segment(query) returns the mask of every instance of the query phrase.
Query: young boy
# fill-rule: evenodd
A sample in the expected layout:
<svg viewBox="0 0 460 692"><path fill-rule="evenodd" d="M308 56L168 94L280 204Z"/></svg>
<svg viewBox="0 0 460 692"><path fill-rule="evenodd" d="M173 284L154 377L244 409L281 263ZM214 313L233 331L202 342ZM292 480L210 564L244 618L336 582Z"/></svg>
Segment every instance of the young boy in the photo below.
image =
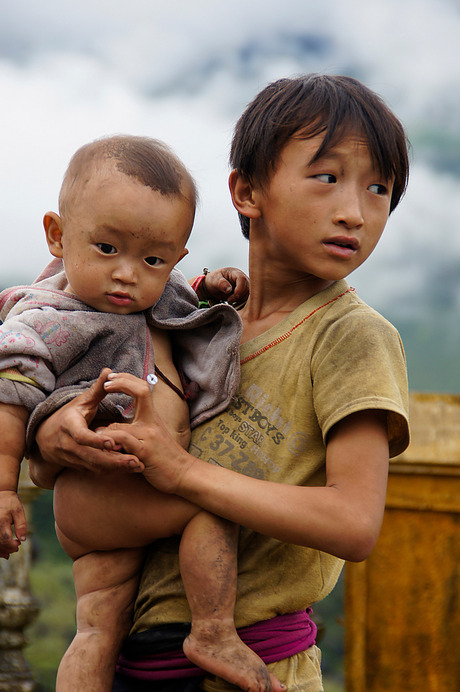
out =
<svg viewBox="0 0 460 692"><path fill-rule="evenodd" d="M175 441L187 448L191 432L187 400L193 388L181 373L185 373L202 391L190 405L193 426L227 405L234 391L225 387L229 372L236 373L228 345L238 343L240 331L238 315L227 305L217 305L207 310L198 310L196 295L174 267L187 252L185 248L194 220L196 190L189 172L163 143L145 138L118 136L99 140L79 149L71 161L61 188L58 214L49 211L43 219L50 253L58 260L33 287L21 287L4 292L1 331L3 348L0 423L5 438L1 456L2 476L1 496L9 499L2 508L2 522L14 523L20 541L25 537L25 526L16 492L19 464L24 452L25 428L28 415L28 439L37 421L85 390L105 364L148 380L156 402ZM117 650L130 625L131 611L143 558L143 547L156 539L184 532L181 549L184 579L198 626L184 645L188 658L237 684L245 682L255 690L281 689L258 657L239 640L232 621L236 586L236 527L185 501L156 492L141 476L98 475L64 469L54 482L54 504L57 536L73 562L77 604L77 635L60 663L56 690L111 690ZM117 395L100 406L95 424L133 418L132 399ZM40 483L52 487L57 468L46 478L37 474ZM231 283L238 282L238 272L227 271ZM200 561L200 575L186 566ZM177 330L174 354L169 329Z"/></svg>
<svg viewBox="0 0 460 692"><path fill-rule="evenodd" d="M254 647L289 691L318 692L322 689L319 652L308 635L311 629L305 609L327 596L336 582L344 561L366 559L377 539L383 516L389 457L403 452L408 443L408 396L404 352L395 328L357 297L344 278L365 261L377 245L387 220L405 190L408 173L407 143L402 125L376 94L352 78L312 75L271 83L252 101L236 125L231 153L230 191L249 243L250 295L242 311L241 378L238 393L226 411L192 430L191 456L174 442L158 419L154 422L145 382L122 374L112 375L105 385L106 392L122 391L137 395L137 420L131 427L116 424L110 428L113 439L146 465L156 486L245 527L240 531L238 592L235 613L236 626L253 633ZM123 648L115 690L149 690L152 661L161 657L158 639L174 641L175 624L188 618L187 601L178 581L178 559L171 541L153 545L144 567L131 635ZM43 424L38 439L42 452L52 459L55 435L66 439L66 419L82 405L76 400L70 409ZM94 435L92 452L68 440L69 460L88 453L94 463L104 463L108 455ZM229 690L229 685L208 676L199 686L207 690ZM84 404L91 409L99 399L101 387ZM165 662L164 685L171 689L172 681ZM182 680L177 689L191 689L192 680Z"/></svg>

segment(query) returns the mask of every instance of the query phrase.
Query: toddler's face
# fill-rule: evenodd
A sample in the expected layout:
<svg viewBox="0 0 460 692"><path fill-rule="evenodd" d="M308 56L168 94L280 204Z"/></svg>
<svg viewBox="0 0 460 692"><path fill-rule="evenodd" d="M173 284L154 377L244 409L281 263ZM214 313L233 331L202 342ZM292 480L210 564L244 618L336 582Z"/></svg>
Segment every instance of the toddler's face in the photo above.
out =
<svg viewBox="0 0 460 692"><path fill-rule="evenodd" d="M185 246L193 221L194 212L193 205L182 197L164 195L113 169L99 171L85 184L63 220L62 231L62 255L69 284L67 290L98 311L128 314L141 311L155 304L161 296L172 269L187 252Z"/></svg>

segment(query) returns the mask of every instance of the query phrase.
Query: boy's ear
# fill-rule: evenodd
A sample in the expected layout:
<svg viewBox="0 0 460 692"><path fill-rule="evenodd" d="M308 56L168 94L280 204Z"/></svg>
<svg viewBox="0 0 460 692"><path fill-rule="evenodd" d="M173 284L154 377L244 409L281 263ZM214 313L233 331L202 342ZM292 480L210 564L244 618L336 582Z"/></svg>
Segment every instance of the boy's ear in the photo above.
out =
<svg viewBox="0 0 460 692"><path fill-rule="evenodd" d="M62 258L63 254L62 241L62 220L60 216L54 212L48 212L44 215L43 222L45 231L46 239L50 253L55 257Z"/></svg>
<svg viewBox="0 0 460 692"><path fill-rule="evenodd" d="M260 217L261 213L256 202L252 187L248 180L235 169L230 173L229 180L229 186L233 204L239 213L246 217L254 219Z"/></svg>

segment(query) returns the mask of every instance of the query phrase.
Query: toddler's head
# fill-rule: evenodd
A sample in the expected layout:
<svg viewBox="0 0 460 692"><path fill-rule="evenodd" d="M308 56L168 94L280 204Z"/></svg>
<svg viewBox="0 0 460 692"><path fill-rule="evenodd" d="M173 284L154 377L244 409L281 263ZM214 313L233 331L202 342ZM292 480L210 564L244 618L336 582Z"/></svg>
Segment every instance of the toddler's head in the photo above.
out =
<svg viewBox="0 0 460 692"><path fill-rule="evenodd" d="M118 135L97 140L80 148L72 158L64 178L59 198L59 214L52 212L45 214L44 223L49 250L54 256L62 258L68 281L67 291L97 310L125 314L141 311L156 303L163 291L172 269L187 252L185 246L193 225L197 193L193 179L178 157L161 141L144 137Z"/></svg>

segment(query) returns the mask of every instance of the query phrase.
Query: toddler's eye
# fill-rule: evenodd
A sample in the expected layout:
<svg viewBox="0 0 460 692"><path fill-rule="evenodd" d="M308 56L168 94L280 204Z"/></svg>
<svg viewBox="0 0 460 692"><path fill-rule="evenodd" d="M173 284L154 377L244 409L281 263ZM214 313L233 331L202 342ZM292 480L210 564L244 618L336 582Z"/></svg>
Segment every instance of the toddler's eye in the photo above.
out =
<svg viewBox="0 0 460 692"><path fill-rule="evenodd" d="M148 265L153 266L157 266L163 262L163 260L157 257L153 256L151 257L149 257L145 258L145 261Z"/></svg>
<svg viewBox="0 0 460 692"><path fill-rule="evenodd" d="M382 184L371 184L368 189L372 192L379 195L385 195L388 191L386 186Z"/></svg>
<svg viewBox="0 0 460 692"><path fill-rule="evenodd" d="M104 254L114 254L118 251L116 249L113 245L106 243L97 243L97 246L100 251Z"/></svg>
<svg viewBox="0 0 460 692"><path fill-rule="evenodd" d="M314 176L317 179L321 182L327 183L328 184L332 184L336 182L337 180L335 175L325 173L323 174L318 174Z"/></svg>

